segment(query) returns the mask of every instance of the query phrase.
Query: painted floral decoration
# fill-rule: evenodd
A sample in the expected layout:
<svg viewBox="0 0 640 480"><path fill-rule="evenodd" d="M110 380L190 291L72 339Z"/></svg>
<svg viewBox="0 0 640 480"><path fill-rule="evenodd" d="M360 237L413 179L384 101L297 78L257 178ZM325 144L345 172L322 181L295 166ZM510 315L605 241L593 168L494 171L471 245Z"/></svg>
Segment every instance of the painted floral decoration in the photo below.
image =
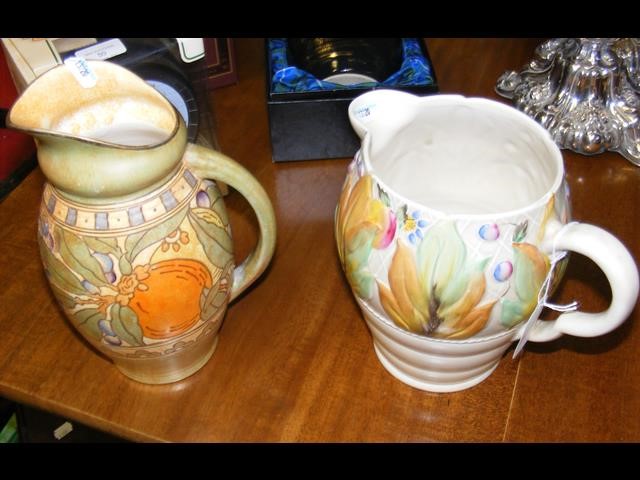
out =
<svg viewBox="0 0 640 480"><path fill-rule="evenodd" d="M166 253L171 247L175 252L179 252L181 244L185 245L189 243L189 237L188 232L176 229L163 239L161 246L161 250Z"/></svg>
<svg viewBox="0 0 640 480"><path fill-rule="evenodd" d="M46 273L56 296L80 332L94 343L121 346L146 347L155 341L175 339L196 325L208 322L225 303L229 295L229 282L233 268L233 252L228 220L221 195L213 183L197 192L195 202L176 208L175 213L162 222L148 227L144 225L131 229L121 236L78 234L51 221L46 210L42 209L39 228L40 238L39 244ZM203 258L193 254L195 247L200 248L210 265L203 263Z"/></svg>
<svg viewBox="0 0 640 480"><path fill-rule="evenodd" d="M407 235L407 239L413 244L416 244L424 238L424 229L428 226L428 222L421 218L421 213L418 211L414 211L409 214L406 211L406 205L401 209L402 215L402 230Z"/></svg>
<svg viewBox="0 0 640 480"><path fill-rule="evenodd" d="M517 299L501 299L502 307L500 320L503 326L510 328L527 319L536 307L538 302L538 294L550 268L550 259L534 245L523 241L527 237L528 227L528 221L524 220L515 227L512 239L512 245L514 253L514 262L512 268L514 279L512 283ZM542 215L536 241L540 244L544 237L549 220L556 217L555 208L555 196L552 195L546 205ZM556 275L556 283L561 278L562 272Z"/></svg>
<svg viewBox="0 0 640 480"><path fill-rule="evenodd" d="M415 258L411 248L401 240L397 240L397 248L392 260L388 275L389 286L378 282L381 303L385 311L397 325L415 333L436 337L452 339L462 339L470 337L482 329L488 320L495 301L479 305L486 287L483 271L490 258L474 261L468 257L465 244L452 221L441 221L433 225L424 235L424 239L417 248Z"/></svg>
<svg viewBox="0 0 640 480"><path fill-rule="evenodd" d="M548 257L540 252L535 246L527 243L513 243L515 261L513 266L514 278L513 284L517 298L516 300L504 299L502 303L501 322L504 326L509 328L527 319L536 307L538 299L538 293L544 281L550 266Z"/></svg>

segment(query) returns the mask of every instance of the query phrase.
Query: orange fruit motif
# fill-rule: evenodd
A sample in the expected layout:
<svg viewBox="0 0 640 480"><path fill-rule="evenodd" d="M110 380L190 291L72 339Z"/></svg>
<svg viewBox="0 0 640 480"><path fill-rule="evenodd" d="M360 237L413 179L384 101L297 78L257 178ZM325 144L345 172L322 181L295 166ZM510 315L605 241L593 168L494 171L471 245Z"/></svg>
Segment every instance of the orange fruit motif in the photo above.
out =
<svg viewBox="0 0 640 480"><path fill-rule="evenodd" d="M211 276L208 270L201 262L187 259L164 260L150 266L149 277L141 281L148 287L145 291L137 289L129 304L136 314L144 336L154 339L164 339L176 336L184 332L196 323L200 316L200 298L204 288L211 288L212 284Z"/></svg>

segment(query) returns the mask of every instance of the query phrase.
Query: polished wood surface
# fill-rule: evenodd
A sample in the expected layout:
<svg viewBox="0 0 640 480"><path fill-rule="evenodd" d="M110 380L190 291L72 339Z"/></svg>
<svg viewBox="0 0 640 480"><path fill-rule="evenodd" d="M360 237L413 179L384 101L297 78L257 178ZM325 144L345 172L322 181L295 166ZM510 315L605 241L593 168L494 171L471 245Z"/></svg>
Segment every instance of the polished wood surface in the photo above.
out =
<svg viewBox="0 0 640 480"><path fill-rule="evenodd" d="M333 235L333 214L349 159L337 159L273 164L270 156L262 39L237 39L236 44L240 83L214 91L214 107L221 150L249 168L267 190L276 211L278 239L275 256L264 277L231 305L222 328L218 349L204 368L190 378L168 386L147 386L127 379L73 331L58 308L43 275L36 244L36 219L44 177L36 169L0 206L0 395L32 405L132 440L194 442L271 442L572 441L640 441L640 352L639 307L618 331L592 340L566 336L547 344L528 344L519 360L511 359L512 347L489 379L469 390L448 394L425 393L405 385L386 372L374 354L371 338L339 266ZM573 198L574 219L602 226L616 235L640 258L640 169L613 152L590 157L563 151ZM502 100L492 89L503 70L519 68L529 60L540 39L448 39L426 39L441 91ZM586 258L574 254L557 301L580 300L583 309L594 312L605 307L611 296L603 274ZM234 191L226 198L239 261L255 245L257 224L248 204Z"/></svg>

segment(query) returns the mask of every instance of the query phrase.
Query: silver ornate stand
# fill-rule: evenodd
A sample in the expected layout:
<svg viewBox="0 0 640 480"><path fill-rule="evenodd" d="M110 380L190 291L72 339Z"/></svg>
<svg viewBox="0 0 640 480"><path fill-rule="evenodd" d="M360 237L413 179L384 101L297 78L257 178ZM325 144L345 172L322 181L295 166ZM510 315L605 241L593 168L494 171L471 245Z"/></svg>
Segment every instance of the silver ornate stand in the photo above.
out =
<svg viewBox="0 0 640 480"><path fill-rule="evenodd" d="M534 59L519 72L507 71L497 80L496 93L513 100L516 107L535 119L549 130L556 143L561 147L588 155L600 153L606 150L618 152L633 163L640 166L640 39L588 38L573 39L562 38L545 41L536 48Z"/></svg>

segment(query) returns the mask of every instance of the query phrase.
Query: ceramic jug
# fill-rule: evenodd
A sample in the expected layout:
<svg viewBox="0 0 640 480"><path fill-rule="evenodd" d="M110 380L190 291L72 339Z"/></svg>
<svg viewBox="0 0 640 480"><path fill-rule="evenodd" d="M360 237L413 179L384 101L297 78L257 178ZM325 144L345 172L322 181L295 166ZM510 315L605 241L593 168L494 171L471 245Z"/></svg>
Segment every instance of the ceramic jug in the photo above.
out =
<svg viewBox="0 0 640 480"><path fill-rule="evenodd" d="M445 95L419 97L403 92L379 89L360 95L349 105L349 119L363 143L348 171L336 211L335 229L338 251L346 277L372 334L375 351L384 367L403 382L428 391L446 392L468 388L487 378L511 343L517 341L516 353L529 341L546 342L565 334L587 337L603 335L623 324L635 306L639 290L638 266L628 250L615 236L598 226L572 221L569 191L561 152L547 131L531 118L516 109L488 99ZM580 311L576 302L558 306L549 301L562 276L571 251L587 256L605 273L613 296L607 309L597 313ZM555 321L543 321L538 318L544 306L563 312Z"/></svg>
<svg viewBox="0 0 640 480"><path fill-rule="evenodd" d="M70 322L89 343L108 356L122 373L139 382L158 384L175 382L197 372L213 354L227 304L245 290L265 269L273 254L275 243L275 218L269 198L257 180L243 167L223 154L187 142L185 123L173 106L157 91L127 69L108 62L80 61L56 67L35 80L23 93L8 114L8 126L35 136L38 149L38 162L46 178L39 217L38 238L43 265L52 290ZM222 195L213 180L223 181L244 195L256 213L261 232L255 249L240 266L235 266L231 231Z"/></svg>

